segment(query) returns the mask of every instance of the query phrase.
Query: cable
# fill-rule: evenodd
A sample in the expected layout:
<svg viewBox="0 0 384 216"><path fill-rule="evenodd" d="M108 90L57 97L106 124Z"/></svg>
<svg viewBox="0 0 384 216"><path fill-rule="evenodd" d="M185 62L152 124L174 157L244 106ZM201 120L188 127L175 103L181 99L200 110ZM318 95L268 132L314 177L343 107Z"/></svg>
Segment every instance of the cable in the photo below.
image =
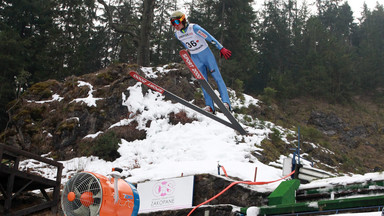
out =
<svg viewBox="0 0 384 216"><path fill-rule="evenodd" d="M244 181L240 181L234 182L232 183L223 190L216 195L200 204L195 207L191 210L187 216L189 216L198 208L203 205L208 203L213 200L222 195L222 194L233 186L237 184L257 185L261 185L273 183L284 179L290 177L293 173L294 175L295 171L292 171L291 173L287 175L282 178L276 180L264 182L258 182Z"/></svg>

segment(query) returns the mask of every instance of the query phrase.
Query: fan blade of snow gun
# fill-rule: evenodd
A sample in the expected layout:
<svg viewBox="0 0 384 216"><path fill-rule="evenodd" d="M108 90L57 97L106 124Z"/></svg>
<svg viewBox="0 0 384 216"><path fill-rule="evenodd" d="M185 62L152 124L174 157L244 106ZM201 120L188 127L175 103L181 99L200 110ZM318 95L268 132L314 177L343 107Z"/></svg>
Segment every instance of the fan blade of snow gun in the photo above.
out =
<svg viewBox="0 0 384 216"><path fill-rule="evenodd" d="M90 212L90 216L98 216L99 210L100 205L99 204L97 205L91 205L89 206Z"/></svg>
<svg viewBox="0 0 384 216"><path fill-rule="evenodd" d="M97 198L101 199L102 197L102 192L100 191L95 195L93 195L94 200L96 198Z"/></svg>
<svg viewBox="0 0 384 216"><path fill-rule="evenodd" d="M81 206L73 211L73 212L76 216L80 216L89 215L90 208L89 210L89 208L82 205Z"/></svg>

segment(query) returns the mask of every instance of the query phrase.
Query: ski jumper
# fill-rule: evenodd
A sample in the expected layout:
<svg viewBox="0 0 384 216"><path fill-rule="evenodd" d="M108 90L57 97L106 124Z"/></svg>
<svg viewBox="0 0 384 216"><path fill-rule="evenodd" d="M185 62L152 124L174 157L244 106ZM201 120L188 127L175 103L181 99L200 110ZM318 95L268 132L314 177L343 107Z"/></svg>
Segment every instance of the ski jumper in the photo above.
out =
<svg viewBox="0 0 384 216"><path fill-rule="evenodd" d="M211 43L216 46L217 49L221 50L223 47L220 43L203 28L196 24L188 24L184 29L175 33L176 38L181 41L185 48L189 50L192 59L206 80L208 81L208 74L207 70L209 71L217 84L218 88L222 101L230 106L230 102L226 86L220 72L215 58L206 41ZM205 100L205 104L215 110L213 101L210 95L202 88Z"/></svg>

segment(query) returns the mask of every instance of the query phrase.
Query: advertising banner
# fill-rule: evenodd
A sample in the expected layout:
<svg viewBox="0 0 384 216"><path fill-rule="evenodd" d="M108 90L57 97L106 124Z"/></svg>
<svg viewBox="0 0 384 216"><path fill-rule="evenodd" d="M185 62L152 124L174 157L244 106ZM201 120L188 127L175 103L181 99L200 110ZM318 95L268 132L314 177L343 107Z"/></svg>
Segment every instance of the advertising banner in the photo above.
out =
<svg viewBox="0 0 384 216"><path fill-rule="evenodd" d="M140 208L139 213L163 210L167 210L184 208L188 208L192 207L193 193L194 180L194 176L188 176L186 177L181 177L141 183L137 184L137 189L139 193L140 199Z"/></svg>

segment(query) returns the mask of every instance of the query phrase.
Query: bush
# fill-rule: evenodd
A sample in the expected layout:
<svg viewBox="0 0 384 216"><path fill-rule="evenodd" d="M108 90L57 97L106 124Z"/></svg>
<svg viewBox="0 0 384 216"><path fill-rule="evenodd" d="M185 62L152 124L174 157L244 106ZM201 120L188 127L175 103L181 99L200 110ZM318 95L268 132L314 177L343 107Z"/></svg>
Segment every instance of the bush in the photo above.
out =
<svg viewBox="0 0 384 216"><path fill-rule="evenodd" d="M277 92L278 91L274 89L269 87L266 87L263 92L263 95L262 93L261 99L265 104L269 105L273 104L272 103L275 99Z"/></svg>
<svg viewBox="0 0 384 216"><path fill-rule="evenodd" d="M269 134L267 139L262 140L261 145L262 150L263 148L262 156L263 154L263 159L260 161L263 163L268 163L276 160L282 155L286 154L288 147L286 143L281 139L281 133L278 129L274 128L272 128L272 133Z"/></svg>
<svg viewBox="0 0 384 216"><path fill-rule="evenodd" d="M97 156L107 161L113 161L117 158L121 156L120 155L117 150L119 148L119 144L120 140L114 132L106 132L98 137L94 140L90 142L85 141L80 144L79 148L82 155L91 156L89 155Z"/></svg>
<svg viewBox="0 0 384 216"><path fill-rule="evenodd" d="M232 87L234 91L235 89L236 95L236 96L242 100L244 100L245 99L243 94L244 90L244 82L242 80L238 79L236 79L233 84Z"/></svg>
<svg viewBox="0 0 384 216"><path fill-rule="evenodd" d="M324 140L324 135L322 132L315 128L310 126L302 126L304 127L300 127L300 135L302 138L304 140L318 143Z"/></svg>
<svg viewBox="0 0 384 216"><path fill-rule="evenodd" d="M269 138L271 139L272 143L280 143L282 141L281 138L281 134L279 130L275 128L273 128L271 129L273 133L269 134Z"/></svg>

